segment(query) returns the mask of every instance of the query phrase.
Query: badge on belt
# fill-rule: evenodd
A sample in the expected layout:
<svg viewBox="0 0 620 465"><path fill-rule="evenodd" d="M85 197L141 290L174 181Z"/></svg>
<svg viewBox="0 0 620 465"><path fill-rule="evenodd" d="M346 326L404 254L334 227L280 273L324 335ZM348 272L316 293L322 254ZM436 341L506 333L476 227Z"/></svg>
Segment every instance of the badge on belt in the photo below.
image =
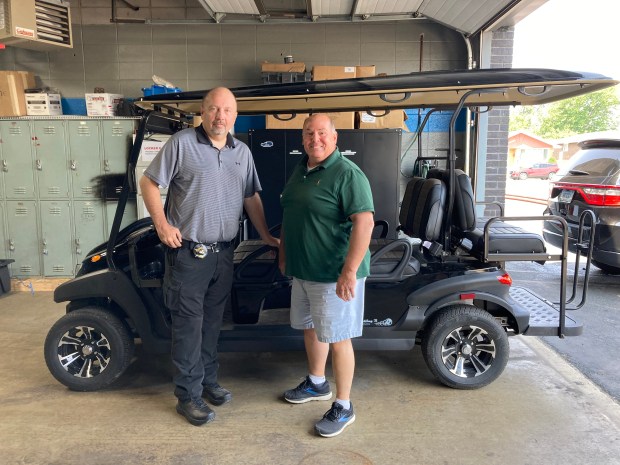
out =
<svg viewBox="0 0 620 465"><path fill-rule="evenodd" d="M215 242L211 244L196 243L192 249L193 254L195 258L202 259L206 257L210 253L216 253L220 252L220 243Z"/></svg>
<svg viewBox="0 0 620 465"><path fill-rule="evenodd" d="M206 245L201 243L197 243L193 248L192 251L194 255L195 258L202 259L206 257L208 253L208 249Z"/></svg>

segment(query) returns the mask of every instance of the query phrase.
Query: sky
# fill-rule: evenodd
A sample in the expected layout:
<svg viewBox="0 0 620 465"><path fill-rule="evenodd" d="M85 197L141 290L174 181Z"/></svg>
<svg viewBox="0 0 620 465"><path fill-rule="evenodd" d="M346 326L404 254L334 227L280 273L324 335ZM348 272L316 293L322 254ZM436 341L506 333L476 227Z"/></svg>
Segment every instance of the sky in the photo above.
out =
<svg viewBox="0 0 620 465"><path fill-rule="evenodd" d="M616 0L549 0L515 26L513 67L539 67L592 72L620 80L620 44L619 23L620 2Z"/></svg>

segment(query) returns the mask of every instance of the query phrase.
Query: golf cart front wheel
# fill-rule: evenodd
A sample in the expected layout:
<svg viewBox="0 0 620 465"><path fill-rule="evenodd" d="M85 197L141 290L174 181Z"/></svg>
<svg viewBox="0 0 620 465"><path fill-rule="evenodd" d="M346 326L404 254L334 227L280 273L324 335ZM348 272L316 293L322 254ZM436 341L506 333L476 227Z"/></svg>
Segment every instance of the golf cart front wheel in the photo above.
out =
<svg viewBox="0 0 620 465"><path fill-rule="evenodd" d="M133 338L126 324L114 315L104 309L93 307L89 307L73 311L65 315L56 322L49 331L44 344L44 354L46 363L52 375L61 383L74 391L94 391L107 387L120 377L132 360L134 348Z"/></svg>
<svg viewBox="0 0 620 465"><path fill-rule="evenodd" d="M476 389L487 385L499 377L507 364L509 353L508 337L501 325L494 317L485 311L471 305L454 305L441 310L435 315L425 330L422 340L422 354L429 369L438 380L449 387L460 389Z"/></svg>

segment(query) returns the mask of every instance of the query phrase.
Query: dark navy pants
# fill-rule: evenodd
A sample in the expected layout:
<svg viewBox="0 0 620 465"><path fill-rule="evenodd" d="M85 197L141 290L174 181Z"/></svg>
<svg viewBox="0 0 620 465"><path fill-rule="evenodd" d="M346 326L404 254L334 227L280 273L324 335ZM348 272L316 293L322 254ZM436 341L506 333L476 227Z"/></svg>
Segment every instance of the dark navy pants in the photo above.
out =
<svg viewBox="0 0 620 465"><path fill-rule="evenodd" d="M216 383L218 367L217 344L227 300L231 291L233 270L233 246L216 253L210 253L203 259L195 258L191 250L185 246L177 249L168 249L166 255L166 269L163 286L164 302L171 312L172 324L172 360L175 367L174 382L176 386L174 396L183 401L191 398L196 399L201 397L203 385Z"/></svg>

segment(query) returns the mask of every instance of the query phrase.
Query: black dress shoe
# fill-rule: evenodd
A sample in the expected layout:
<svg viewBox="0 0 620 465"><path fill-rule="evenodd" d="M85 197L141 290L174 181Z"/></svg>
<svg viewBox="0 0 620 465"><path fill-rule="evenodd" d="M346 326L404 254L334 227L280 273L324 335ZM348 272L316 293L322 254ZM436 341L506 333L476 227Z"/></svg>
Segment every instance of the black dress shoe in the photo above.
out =
<svg viewBox="0 0 620 465"><path fill-rule="evenodd" d="M191 400L183 401L179 400L176 407L177 412L185 417L188 421L190 423L195 426L200 426L209 422L215 418L215 412L201 399Z"/></svg>
<svg viewBox="0 0 620 465"><path fill-rule="evenodd" d="M232 400L232 396L231 392L217 384L212 385L204 385L202 396L206 399L212 404L217 406L222 405L231 401Z"/></svg>

